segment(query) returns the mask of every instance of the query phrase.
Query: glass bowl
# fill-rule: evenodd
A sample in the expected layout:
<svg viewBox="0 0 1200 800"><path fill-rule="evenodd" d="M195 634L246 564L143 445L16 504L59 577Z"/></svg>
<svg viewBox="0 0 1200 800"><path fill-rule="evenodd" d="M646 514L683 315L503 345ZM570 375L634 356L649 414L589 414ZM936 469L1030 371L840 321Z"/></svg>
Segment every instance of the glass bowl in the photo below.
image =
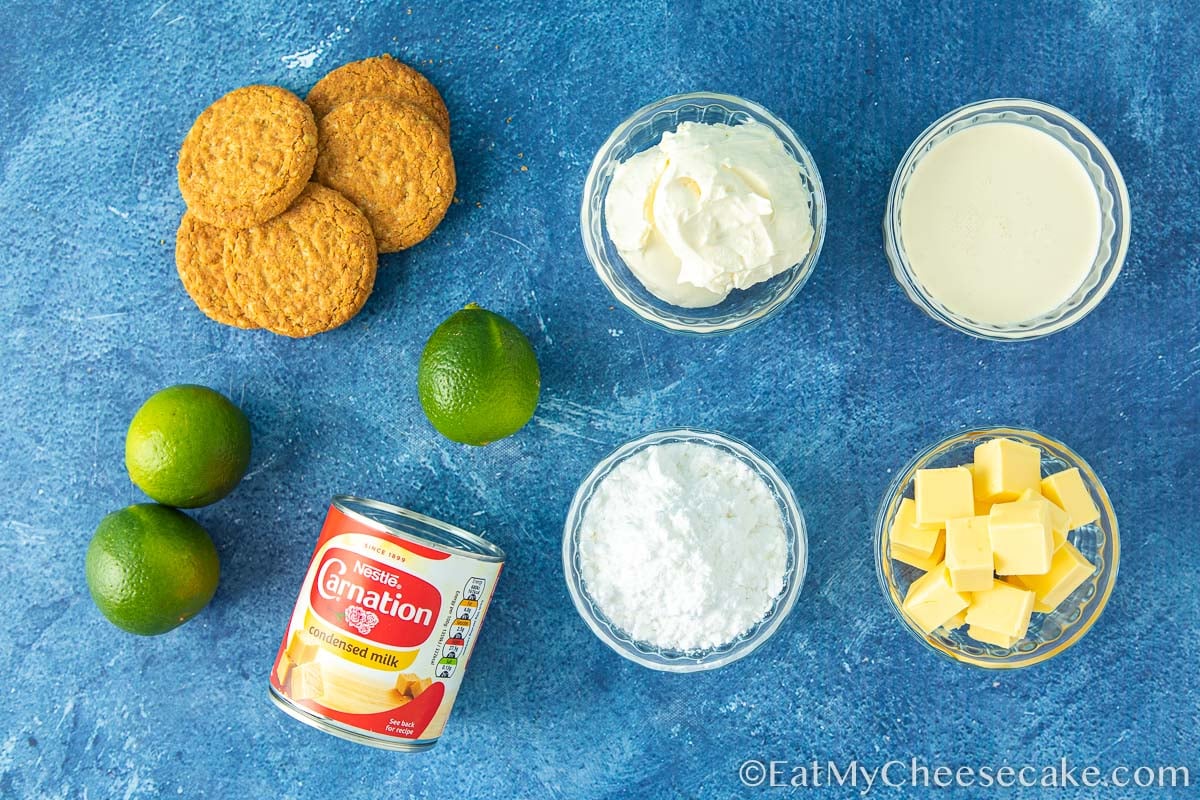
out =
<svg viewBox="0 0 1200 800"><path fill-rule="evenodd" d="M947 114L927 128L909 147L896 170L890 189L883 226L885 249L894 277L911 301L934 319L954 329L976 337L995 340L1021 340L1038 338L1064 329L1084 318L1106 295L1121 271L1128 247L1130 232L1130 207L1125 181L1110 153L1092 131L1068 113L1050 105L1032 100L1007 98L971 103ZM947 137L966 128L994 122L1020 123L1040 130L1060 141L1079 159L1092 179L1102 214L1100 244L1090 271L1073 295L1056 308L1038 318L1007 326L976 321L951 311L929 293L914 274L902 243L900 210L908 183L922 157Z"/></svg>
<svg viewBox="0 0 1200 800"><path fill-rule="evenodd" d="M641 108L614 130L595 157L585 182L580 219L581 233L586 254L599 278L621 304L641 318L665 330L695 334L723 333L756 324L784 306L807 281L818 259L826 229L826 205L822 181L811 155L790 127L758 104L730 95L700 92L671 96ZM806 258L773 278L743 290L734 290L722 303L708 308L690 309L673 306L650 293L629 269L608 236L605 215L605 200L616 165L632 156L658 144L664 132L673 131L683 122L741 124L753 120L769 126L780 138L786 151L796 160L802 178L811 193L810 211L814 237Z"/></svg>
<svg viewBox="0 0 1200 800"><path fill-rule="evenodd" d="M788 483L773 465L747 444L716 432L687 428L673 428L654 432L625 443L598 463L578 488L569 510L564 528L562 555L567 586L577 611L595 635L621 656L650 669L673 672L692 672L713 669L733 662L753 652L775 632L794 606L804 581L807 565L807 537L803 514ZM695 443L716 448L736 457L764 481L777 501L786 536L787 558L782 590L764 616L750 629L732 641L710 649L681 651L658 648L651 644L633 639L609 620L591 597L583 578L578 548L582 523L589 503L600 484L618 464L649 447L677 442Z"/></svg>
<svg viewBox="0 0 1200 800"><path fill-rule="evenodd" d="M885 495L875 521L873 544L878 580L893 609L908 631L931 650L956 661L990 669L1021 668L1045 661L1075 644L1094 624L1105 607L1116 580L1119 560L1119 537L1117 521L1110 499L1095 472L1080 456L1061 443L1032 430L1004 427L975 429L953 435L923 450L894 478ZM1099 521L1070 532L1069 539L1096 568L1089 579L1049 614L1034 613L1026 637L1009 649L978 642L967 635L964 629L926 634L903 613L902 602L909 586L923 571L891 558L888 530L903 498L912 497L914 476L918 469L959 466L973 461L973 447L995 437L1006 437L1036 447L1041 453L1042 476L1076 466L1101 514Z"/></svg>

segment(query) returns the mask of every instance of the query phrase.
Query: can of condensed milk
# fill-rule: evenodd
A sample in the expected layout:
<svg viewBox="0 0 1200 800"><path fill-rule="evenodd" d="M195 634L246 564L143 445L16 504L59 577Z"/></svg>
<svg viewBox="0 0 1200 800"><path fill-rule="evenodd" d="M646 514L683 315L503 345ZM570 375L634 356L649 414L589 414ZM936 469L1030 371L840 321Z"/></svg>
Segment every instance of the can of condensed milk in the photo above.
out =
<svg viewBox="0 0 1200 800"><path fill-rule="evenodd" d="M270 676L270 697L280 709L306 724L354 742L392 750L413 751L429 748L439 739L459 689L505 558L504 551L477 535L399 507L349 496L337 496L332 501Z"/></svg>

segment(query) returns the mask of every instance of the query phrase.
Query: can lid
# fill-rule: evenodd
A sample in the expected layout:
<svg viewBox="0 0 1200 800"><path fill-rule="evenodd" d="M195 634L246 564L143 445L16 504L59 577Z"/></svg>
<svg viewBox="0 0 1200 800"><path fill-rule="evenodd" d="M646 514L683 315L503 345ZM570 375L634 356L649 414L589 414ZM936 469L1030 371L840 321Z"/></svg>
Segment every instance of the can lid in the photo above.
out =
<svg viewBox="0 0 1200 800"><path fill-rule="evenodd" d="M423 545L442 551L490 562L503 562L506 556L502 549L478 535L469 532L455 526L398 506L349 495L338 495L333 498L333 505L343 512L366 520L400 536L417 540Z"/></svg>

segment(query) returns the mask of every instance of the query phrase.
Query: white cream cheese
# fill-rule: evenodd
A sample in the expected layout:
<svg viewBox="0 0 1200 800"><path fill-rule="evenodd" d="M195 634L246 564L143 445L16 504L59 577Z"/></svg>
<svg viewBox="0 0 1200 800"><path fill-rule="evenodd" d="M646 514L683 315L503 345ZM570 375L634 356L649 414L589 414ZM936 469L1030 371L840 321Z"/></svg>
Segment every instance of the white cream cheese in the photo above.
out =
<svg viewBox="0 0 1200 800"><path fill-rule="evenodd" d="M810 211L811 195L802 179L798 163L786 151L779 137L766 125L752 121L737 126L683 122L675 132L665 132L659 145L637 154L616 166L605 202L607 232L628 267L650 292L665 302L685 308L708 307L722 302L733 289L744 289L782 273L806 257L814 237Z"/></svg>

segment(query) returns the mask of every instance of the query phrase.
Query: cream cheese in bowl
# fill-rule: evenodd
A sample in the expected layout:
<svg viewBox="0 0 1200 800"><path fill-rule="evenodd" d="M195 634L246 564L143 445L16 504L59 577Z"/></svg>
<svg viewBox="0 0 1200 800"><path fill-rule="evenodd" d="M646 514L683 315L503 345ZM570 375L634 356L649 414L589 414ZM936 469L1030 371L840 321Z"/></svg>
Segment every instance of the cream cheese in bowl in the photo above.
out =
<svg viewBox="0 0 1200 800"><path fill-rule="evenodd" d="M818 261L826 230L825 194L815 161L803 142L784 121L753 101L719 93L695 92L663 98L636 111L613 130L596 154L585 181L580 212L580 231L587 259L603 285L619 304L654 327L687 335L713 335L747 329L777 314L806 284Z"/></svg>
<svg viewBox="0 0 1200 800"><path fill-rule="evenodd" d="M812 245L811 198L795 160L787 153L780 138L766 125L753 121L737 125L684 122L674 131L665 132L660 143L617 164L606 199L607 232L629 268L650 292L665 302L685 308L701 308L720 304L734 289L746 289L783 272L804 258Z"/></svg>

